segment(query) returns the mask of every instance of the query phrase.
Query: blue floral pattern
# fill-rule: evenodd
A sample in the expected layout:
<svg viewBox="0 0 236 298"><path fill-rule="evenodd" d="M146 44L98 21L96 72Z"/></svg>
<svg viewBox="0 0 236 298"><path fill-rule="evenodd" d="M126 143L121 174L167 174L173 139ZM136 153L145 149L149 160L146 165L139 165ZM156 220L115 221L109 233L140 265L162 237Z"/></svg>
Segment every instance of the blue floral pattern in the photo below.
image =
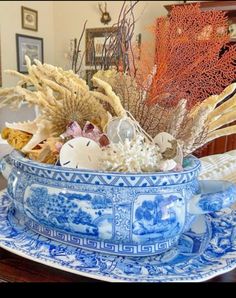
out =
<svg viewBox="0 0 236 298"><path fill-rule="evenodd" d="M148 243L149 240L162 240L173 237L181 232L185 223L185 206L184 199L179 195L159 195L152 196L152 199L147 200L145 196L143 200L141 195L135 202L136 208L134 208L135 214L134 212L133 233L134 235L133 240L138 238L140 242Z"/></svg>
<svg viewBox="0 0 236 298"><path fill-rule="evenodd" d="M236 191L235 187L229 187L223 191L219 192L218 192L215 194L209 194L201 195L201 197L198 203L199 206L203 211L208 212L212 212L217 211L225 207L229 206L235 202L236 192Z"/></svg>
<svg viewBox="0 0 236 298"><path fill-rule="evenodd" d="M38 221L48 227L57 228L73 233L77 233L82 235L86 235L87 237L98 236L104 239L110 239L112 236L112 203L111 199L99 195L74 193L70 192L64 193L62 191L58 191L58 193L50 193L48 188L40 186L33 186L30 190L28 195L25 200L25 211L28 216L36 221Z"/></svg>
<svg viewBox="0 0 236 298"><path fill-rule="evenodd" d="M191 157L187 158L184 171L163 173L114 173L84 170L64 169L60 167L42 164L26 159L18 151L14 151L3 159L7 169L2 173L8 178L8 194L13 200L15 209L28 228L53 240L58 240L77 247L110 254L130 256L144 256L162 253L177 244L179 238L192 222L196 214L206 213L212 210L230 205L236 200L236 186L231 184L216 183L223 185L223 192L218 194L214 191L205 198L204 195L199 195L200 184L197 178L200 167L200 163L197 158ZM219 194L224 196L221 203Z"/></svg>
<svg viewBox="0 0 236 298"><path fill-rule="evenodd" d="M97 279L108 281L151 282L201 281L206 280L223 273L231 270L236 267L236 212L228 209L209 215L202 215L197 217L187 232L182 235L177 246L166 252L160 255L145 257L124 257L108 255L77 248L54 241L31 231L21 224L15 216L14 211L11 207L11 201L4 191L0 196L0 247L11 250L14 253L19 254L41 263L67 271Z"/></svg>

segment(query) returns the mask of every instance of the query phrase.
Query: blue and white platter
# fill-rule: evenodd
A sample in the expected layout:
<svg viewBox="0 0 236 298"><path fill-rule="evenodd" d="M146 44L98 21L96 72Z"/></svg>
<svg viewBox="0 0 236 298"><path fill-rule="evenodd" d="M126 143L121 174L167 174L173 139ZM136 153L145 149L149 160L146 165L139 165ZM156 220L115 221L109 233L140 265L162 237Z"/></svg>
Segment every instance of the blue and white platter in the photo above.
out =
<svg viewBox="0 0 236 298"><path fill-rule="evenodd" d="M195 282L204 281L216 276L224 273L236 268L236 212L229 208L211 215L199 215L192 224L189 230L181 236L178 245L167 252L160 255L156 255L147 257L130 257L110 255L86 250L70 246L51 240L32 231L22 225L21 221L14 216L14 210L11 206L11 201L5 190L0 193L0 247L20 256L59 269L98 280L118 282Z"/></svg>

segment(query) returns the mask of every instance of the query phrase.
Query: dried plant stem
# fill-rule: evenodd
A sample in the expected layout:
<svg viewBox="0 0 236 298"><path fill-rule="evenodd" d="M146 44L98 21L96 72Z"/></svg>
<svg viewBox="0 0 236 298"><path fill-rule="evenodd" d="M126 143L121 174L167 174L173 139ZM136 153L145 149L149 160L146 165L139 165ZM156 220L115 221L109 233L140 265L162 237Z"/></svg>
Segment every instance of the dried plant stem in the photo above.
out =
<svg viewBox="0 0 236 298"><path fill-rule="evenodd" d="M210 124L209 128L209 132L211 132L223 126L231 123L235 121L236 119L236 109L234 109L227 112L225 113L215 121Z"/></svg>
<svg viewBox="0 0 236 298"><path fill-rule="evenodd" d="M134 33L135 21L134 12L134 8L139 1L130 1L130 6L126 5L126 1L124 1L121 8L118 19L117 23L113 25L114 30L105 40L102 51L101 69L105 70L109 69L113 65L115 65L117 70L125 73L129 73L132 68L134 69L134 73L136 73L136 70L134 54L132 49L132 45L131 41Z"/></svg>
<svg viewBox="0 0 236 298"><path fill-rule="evenodd" d="M234 108L235 110L236 106L236 95L234 95L234 96L223 103L209 115L209 118L213 120L211 121L214 121L224 113L230 109Z"/></svg>
<svg viewBox="0 0 236 298"><path fill-rule="evenodd" d="M81 50L80 51L80 46L85 30L87 22L87 20L86 20L83 26L83 29L80 37L76 48L75 49L75 54L74 69L75 73L78 73L80 70L83 60L85 52L83 53L78 69L77 66L79 54Z"/></svg>
<svg viewBox="0 0 236 298"><path fill-rule="evenodd" d="M207 143L217 138L224 136L230 135L232 134L236 134L236 125L232 125L234 126L231 126L217 130L209 133L207 137L206 143Z"/></svg>
<svg viewBox="0 0 236 298"><path fill-rule="evenodd" d="M173 112L173 117L171 121L170 122L170 128L168 129L169 133L175 137L177 137L182 124L186 115L187 111L186 109L187 101L186 99L181 99L183 100L180 100L176 108L174 114Z"/></svg>

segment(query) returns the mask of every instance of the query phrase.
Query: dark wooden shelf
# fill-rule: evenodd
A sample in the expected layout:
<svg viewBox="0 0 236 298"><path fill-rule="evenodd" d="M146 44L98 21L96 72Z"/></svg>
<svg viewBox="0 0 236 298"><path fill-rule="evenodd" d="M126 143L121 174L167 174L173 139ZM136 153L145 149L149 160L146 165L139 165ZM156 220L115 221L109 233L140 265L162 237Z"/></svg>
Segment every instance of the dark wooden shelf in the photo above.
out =
<svg viewBox="0 0 236 298"><path fill-rule="evenodd" d="M53 268L32 261L18 256L0 248L0 281L7 282L89 282L95 280L78 275L70 273Z"/></svg>
<svg viewBox="0 0 236 298"><path fill-rule="evenodd" d="M201 10L205 11L210 10L219 10L224 11L232 15L236 15L236 1L207 1L205 2L200 2L199 1ZM169 13L172 9L173 5L164 5L164 6L167 10ZM176 4L175 5L175 6L190 5L198 2L193 2L195 3Z"/></svg>
<svg viewBox="0 0 236 298"><path fill-rule="evenodd" d="M206 2L194 2L200 4L200 9L203 11L213 10L217 10L224 11L228 17L229 21L229 24L234 23L236 24L236 1L210 1ZM186 3L184 4L168 5L164 5L164 6L168 12L169 14L174 6L190 5L195 3ZM232 42L236 42L236 38L232 38L231 41Z"/></svg>
<svg viewBox="0 0 236 298"><path fill-rule="evenodd" d="M92 279L60 270L46 266L18 256L0 248L0 282L70 282L101 282L98 280ZM236 269L226 273L218 276L207 281L208 282L236 282Z"/></svg>

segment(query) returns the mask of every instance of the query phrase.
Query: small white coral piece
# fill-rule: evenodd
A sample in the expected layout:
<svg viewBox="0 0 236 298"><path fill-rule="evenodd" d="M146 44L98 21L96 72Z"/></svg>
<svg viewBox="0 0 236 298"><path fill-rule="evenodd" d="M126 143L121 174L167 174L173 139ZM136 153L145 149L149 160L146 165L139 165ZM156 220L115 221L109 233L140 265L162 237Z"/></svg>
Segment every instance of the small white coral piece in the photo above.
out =
<svg viewBox="0 0 236 298"><path fill-rule="evenodd" d="M146 141L143 135L138 135L130 141L127 139L122 143L120 142L115 144L113 143L106 147L102 150L101 161L101 168L106 171L129 172L155 172L160 170L160 162L162 157L159 150L158 146Z"/></svg>

